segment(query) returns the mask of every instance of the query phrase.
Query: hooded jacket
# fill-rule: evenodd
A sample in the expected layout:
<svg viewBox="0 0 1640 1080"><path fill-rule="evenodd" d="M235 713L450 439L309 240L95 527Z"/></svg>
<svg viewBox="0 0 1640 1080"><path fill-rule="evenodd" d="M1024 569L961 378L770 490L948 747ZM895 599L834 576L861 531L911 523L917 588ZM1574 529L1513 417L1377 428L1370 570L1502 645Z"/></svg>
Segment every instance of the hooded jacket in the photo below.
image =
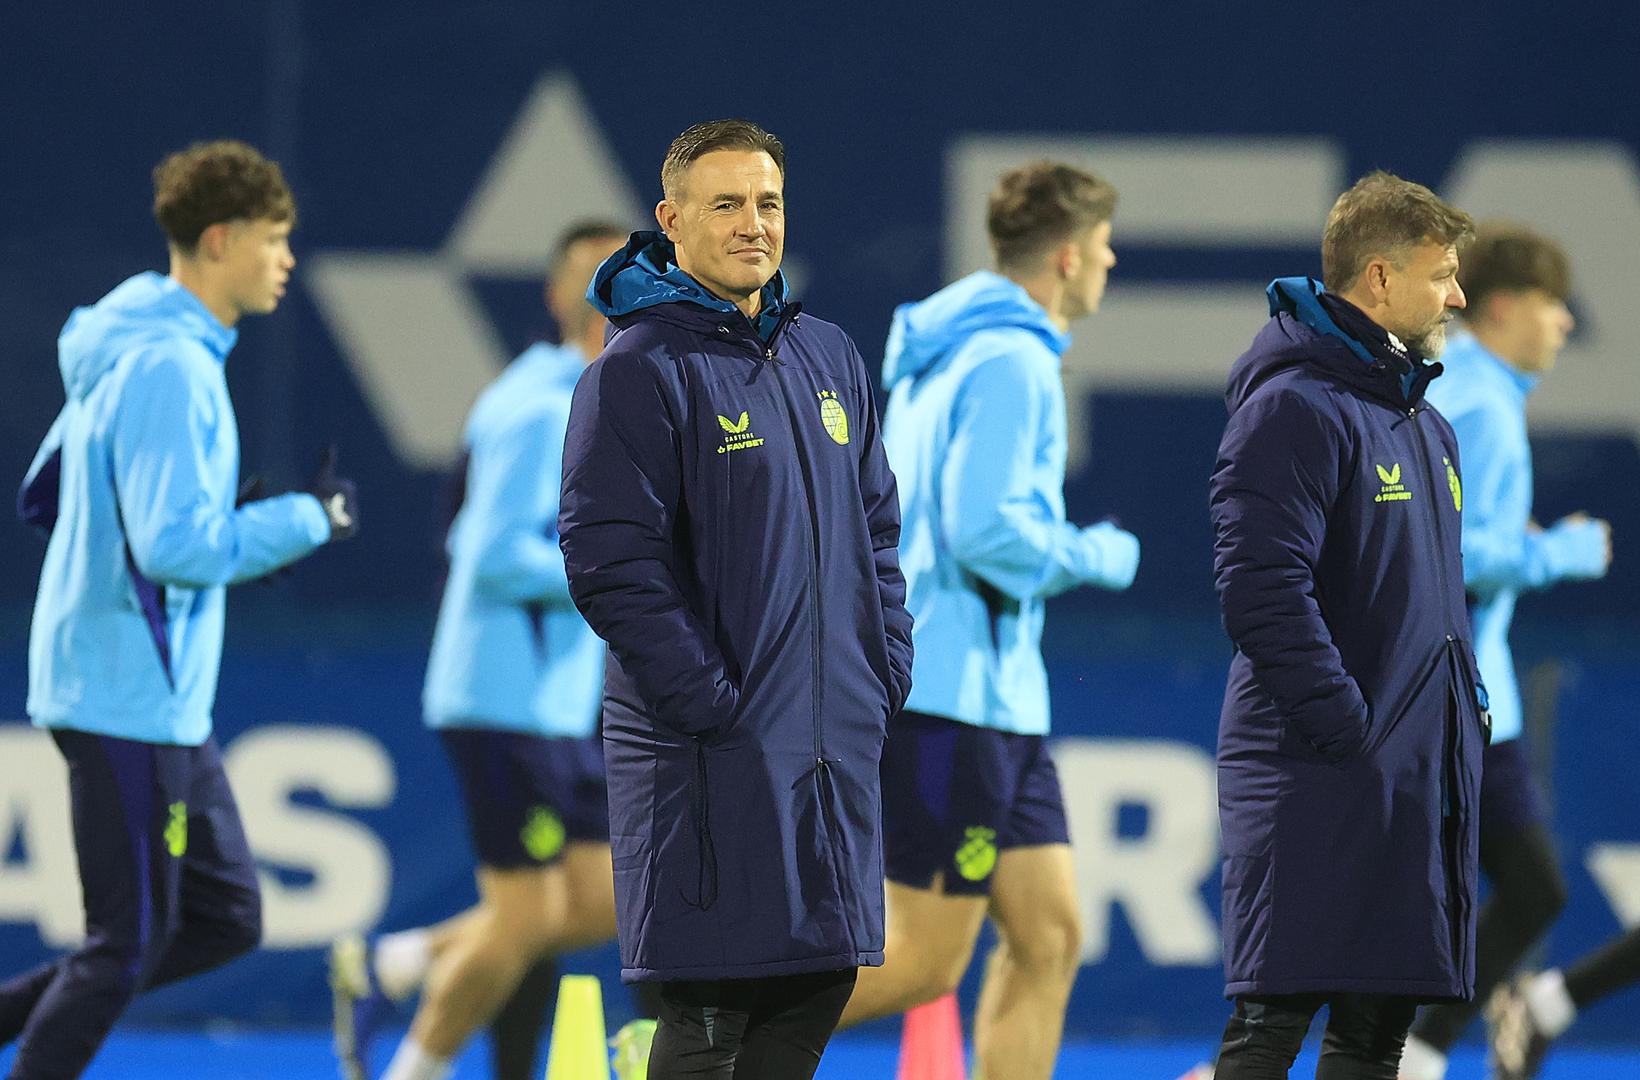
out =
<svg viewBox="0 0 1640 1080"><path fill-rule="evenodd" d="M223 638L224 586L263 576L326 543L331 531L324 510L311 494L288 494L235 507L240 462L237 424L224 377L224 362L238 335L218 321L192 293L171 279L149 271L127 280L94 305L73 311L59 338L59 362L68 401L34 459L19 500L27 518L51 530L30 635L28 712L37 726L68 728L157 743L198 745L209 737Z"/></svg>
<svg viewBox="0 0 1640 1080"><path fill-rule="evenodd" d="M788 303L782 276L766 285L757 327L675 267L670 244L657 233L639 233L596 274L588 298L612 321L613 337L574 391L565 448L560 534L571 596L608 648L603 719L622 971L627 979L715 979L790 974L881 963L883 935L879 762L887 718L903 704L911 677L911 629L896 552L900 517L865 365L845 333Z"/></svg>
<svg viewBox="0 0 1640 1080"><path fill-rule="evenodd" d="M1016 282L982 270L894 313L882 377L891 394L884 422L886 450L899 478L902 510L901 565L906 577L918 663L907 709L1028 736L1046 734L1051 726L1047 682L1040 646L1046 598L1085 584L1124 589L1133 579L1139 555L1137 540L1108 522L1082 529L1065 521L1066 415L1060 365L1070 340Z"/></svg>
<svg viewBox="0 0 1640 1080"><path fill-rule="evenodd" d="M1318 282L1283 278L1269 288L1271 319L1232 369L1226 398L1230 413L1210 485L1216 582L1226 627L1235 646L1220 723L1217 772L1224 847L1223 927L1227 995L1345 992L1400 994L1429 1000L1473 994L1478 785L1486 722L1470 644L1460 551L1461 485L1457 444L1449 425L1421 397L1440 365L1390 357L1391 346L1350 335L1330 316Z"/></svg>
<svg viewBox="0 0 1640 1080"><path fill-rule="evenodd" d="M1516 738L1522 731L1522 707L1508 636L1519 592L1547 587L1560 581L1599 578L1606 572L1606 537L1595 522L1561 522L1547 529L1530 528L1533 474L1525 414L1526 398L1539 380L1516 371L1466 333L1452 342L1441 359L1447 374L1429 388L1428 399L1453 426L1465 464L1465 501L1462 534L1465 583L1471 598L1477 663L1488 693L1494 743Z"/></svg>
<svg viewBox="0 0 1640 1080"><path fill-rule="evenodd" d="M595 731L601 698L604 646L573 607L557 534L563 442L572 391L587 362L576 348L539 343L524 352L478 397L462 438L467 455L465 497L446 539L450 565L433 640L424 693L424 711L429 727L490 727L543 736L586 737Z"/></svg>

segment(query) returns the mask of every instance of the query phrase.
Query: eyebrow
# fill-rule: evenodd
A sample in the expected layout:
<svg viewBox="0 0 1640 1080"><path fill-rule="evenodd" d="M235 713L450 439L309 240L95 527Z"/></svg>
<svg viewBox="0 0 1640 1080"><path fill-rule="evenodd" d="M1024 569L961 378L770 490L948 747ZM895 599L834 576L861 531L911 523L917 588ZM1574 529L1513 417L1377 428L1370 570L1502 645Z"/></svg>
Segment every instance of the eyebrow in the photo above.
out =
<svg viewBox="0 0 1640 1080"><path fill-rule="evenodd" d="M745 201L743 196L738 193L720 193L707 199L707 203L715 203L724 201L737 202ZM762 192L756 196L759 201L772 198L783 202L783 196L781 192L770 189Z"/></svg>

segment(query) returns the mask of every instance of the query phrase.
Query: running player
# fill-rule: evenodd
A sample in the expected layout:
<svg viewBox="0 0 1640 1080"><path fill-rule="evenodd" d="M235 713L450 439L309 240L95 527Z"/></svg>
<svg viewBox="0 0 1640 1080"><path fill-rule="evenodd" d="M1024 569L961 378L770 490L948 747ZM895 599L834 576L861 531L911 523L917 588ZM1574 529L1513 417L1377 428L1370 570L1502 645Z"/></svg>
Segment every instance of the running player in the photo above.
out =
<svg viewBox="0 0 1640 1080"><path fill-rule="evenodd" d="M846 1025L902 1011L953 990L967 967L987 913L997 924L1000 941L989 962L974 1030L980 1071L990 1080L1042 1080L1053 1072L1069 993L1080 964L1081 921L1059 782L1045 745L1051 715L1040 645L1046 598L1083 585L1124 590L1138 569L1139 541L1110 522L1080 528L1065 521L1066 416L1060 368L1071 322L1097 311L1114 258L1110 241L1116 191L1097 177L1062 163L1040 162L1005 173L990 197L987 224L998 270L977 272L896 313L882 373L890 392L884 440L900 480L903 512L902 555L918 661L906 711L891 721L882 767L889 932L883 968L863 971L844 1017Z"/></svg>
<svg viewBox="0 0 1640 1080"><path fill-rule="evenodd" d="M556 533L561 462L570 397L579 375L602 348L606 323L584 298L595 268L625 241L626 230L599 221L570 228L557 247L545 298L560 328L562 345L535 344L478 398L463 438L468 460L464 500L448 535L450 571L436 628L424 691L425 722L439 734L457 772L477 859L478 905L438 926L385 935L369 950L357 937L343 938L331 950L337 1050L345 1075L360 1080L367 1075L366 1055L382 1014L378 993L397 1000L422 989L415 1020L384 1075L390 1080L439 1080L472 1033L491 1021L536 959L606 940L614 935L614 904L602 755L596 731L603 676L603 646L572 606Z"/></svg>
<svg viewBox="0 0 1640 1080"><path fill-rule="evenodd" d="M78 951L0 985L0 1044L20 1037L12 1080L79 1076L135 994L212 969L257 946L261 932L260 894L254 865L211 729L223 638L225 586L264 576L355 530L357 512L352 484L334 478L330 456L308 491L236 504L240 468L237 426L223 371L242 316L274 311L295 264L288 242L297 210L278 166L241 142L202 143L168 157L155 169L154 215L169 240L169 275L142 272L70 317L58 341L67 402L35 458L19 500L25 518L50 533L30 635L29 713L35 725L49 729L68 764L73 827L86 919L87 940Z"/></svg>

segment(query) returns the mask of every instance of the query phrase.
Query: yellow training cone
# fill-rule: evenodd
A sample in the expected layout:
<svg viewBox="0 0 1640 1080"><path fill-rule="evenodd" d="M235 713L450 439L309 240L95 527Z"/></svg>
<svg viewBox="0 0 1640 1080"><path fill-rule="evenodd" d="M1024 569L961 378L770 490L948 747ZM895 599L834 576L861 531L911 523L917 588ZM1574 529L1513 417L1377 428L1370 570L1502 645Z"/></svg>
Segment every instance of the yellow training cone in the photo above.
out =
<svg viewBox="0 0 1640 1080"><path fill-rule="evenodd" d="M601 990L597 976L565 975L560 982L552 1032L545 1080L611 1080Z"/></svg>

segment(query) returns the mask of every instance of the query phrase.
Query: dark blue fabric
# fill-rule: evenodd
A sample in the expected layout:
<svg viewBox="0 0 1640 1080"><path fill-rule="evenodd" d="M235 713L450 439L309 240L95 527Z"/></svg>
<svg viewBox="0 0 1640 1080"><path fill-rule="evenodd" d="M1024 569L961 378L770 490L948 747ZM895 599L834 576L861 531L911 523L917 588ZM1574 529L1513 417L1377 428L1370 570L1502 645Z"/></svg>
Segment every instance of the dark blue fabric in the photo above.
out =
<svg viewBox="0 0 1640 1080"><path fill-rule="evenodd" d="M1068 829L1057 772L1042 736L999 731L907 710L891 720L881 766L886 877L896 883L926 889L940 876L945 894L982 896L990 894L996 855L1009 848L1068 843Z"/></svg>
<svg viewBox="0 0 1640 1080"><path fill-rule="evenodd" d="M1385 362L1363 363L1357 346L1280 308L1231 370L1227 399L1230 415L1210 484L1216 584L1233 655L1220 723L1218 757L1224 852L1224 951L1228 994L1363 992L1438 998L1468 996L1473 990L1478 804L1483 733L1459 550L1458 450L1450 426L1420 399L1440 365L1421 366L1409 390Z"/></svg>
<svg viewBox="0 0 1640 1080"><path fill-rule="evenodd" d="M87 924L85 945L55 962L49 978L40 970L0 986L0 1018L25 1014L12 1074L15 1079L76 1076L86 1067L126 1005L137 994L216 967L256 946L261 934L260 896L253 862L214 739L196 747L160 745L64 729L51 732L67 762L75 843ZM185 849L173 855L170 830L179 816L186 820Z"/></svg>
<svg viewBox="0 0 1640 1080"><path fill-rule="evenodd" d="M19 487L16 507L19 520L48 538L58 518L60 495L61 461L62 456L60 447L48 452L39 470L32 470Z"/></svg>
<svg viewBox="0 0 1640 1080"><path fill-rule="evenodd" d="M618 331L576 388L566 440L560 531L572 596L591 626L610 644L603 714L623 974L628 980L760 977L881 963L883 917L878 766L886 721L908 693L911 663L910 623L897 556L899 517L894 481L882 449L870 378L854 345L839 328L787 307L780 329L765 343L742 316L683 301L609 310Z"/></svg>
<svg viewBox="0 0 1640 1080"><path fill-rule="evenodd" d="M554 865L562 859L562 847L545 856L529 851L523 836L532 815L544 811L556 817L563 827L564 842L604 843L608 838L608 811L602 759L601 738L551 738L515 731L454 725L437 731L457 775L467 814L471 841L481 865L500 869Z"/></svg>
<svg viewBox="0 0 1640 1080"><path fill-rule="evenodd" d="M1523 737L1489 745L1484 751L1480 806L1480 827L1483 835L1515 833L1531 827L1548 825L1543 792L1528 752L1528 743Z"/></svg>

